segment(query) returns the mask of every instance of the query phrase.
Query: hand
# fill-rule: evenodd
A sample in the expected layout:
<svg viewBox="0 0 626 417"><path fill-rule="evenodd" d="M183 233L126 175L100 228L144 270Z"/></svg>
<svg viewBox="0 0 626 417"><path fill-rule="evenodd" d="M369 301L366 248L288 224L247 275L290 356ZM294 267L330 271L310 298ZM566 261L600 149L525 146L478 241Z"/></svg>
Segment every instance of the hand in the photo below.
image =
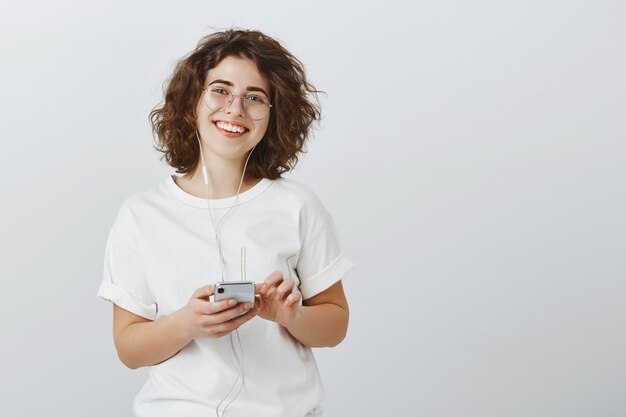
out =
<svg viewBox="0 0 626 417"><path fill-rule="evenodd" d="M281 271L275 271L267 277L265 281L261 284L259 292L256 298L255 309L261 318L279 323L285 327L288 327L298 315L300 310L300 301L302 297L300 291L296 288L294 279L290 277L285 280Z"/></svg>
<svg viewBox="0 0 626 417"><path fill-rule="evenodd" d="M210 284L196 290L186 305L174 313L177 321L181 329L188 338L217 338L222 337L237 329L243 324L251 319L256 315L256 311L253 307L252 303L240 303L240 305L236 305L236 300L231 298L215 302L209 301L209 296L214 295L214 285Z"/></svg>

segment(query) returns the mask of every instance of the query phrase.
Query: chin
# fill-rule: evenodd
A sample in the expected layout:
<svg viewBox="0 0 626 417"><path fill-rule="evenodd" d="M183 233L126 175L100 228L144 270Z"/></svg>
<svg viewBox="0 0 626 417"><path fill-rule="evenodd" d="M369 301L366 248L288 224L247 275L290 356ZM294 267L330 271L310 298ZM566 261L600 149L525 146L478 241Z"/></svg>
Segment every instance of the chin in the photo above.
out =
<svg viewBox="0 0 626 417"><path fill-rule="evenodd" d="M232 146L221 146L211 147L211 152L214 156L224 160L235 161L246 157L249 151L254 145L249 146L242 144L239 146L234 147Z"/></svg>

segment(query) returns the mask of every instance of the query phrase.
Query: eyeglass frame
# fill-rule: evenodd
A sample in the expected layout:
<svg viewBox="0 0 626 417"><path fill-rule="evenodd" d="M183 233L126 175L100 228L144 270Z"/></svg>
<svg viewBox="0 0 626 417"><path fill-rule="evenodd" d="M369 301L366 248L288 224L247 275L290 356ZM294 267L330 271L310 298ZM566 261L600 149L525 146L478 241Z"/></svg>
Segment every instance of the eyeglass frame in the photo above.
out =
<svg viewBox="0 0 626 417"><path fill-rule="evenodd" d="M231 96L230 101L222 108L218 110L213 111L221 111L226 109L234 103L234 99L237 97L243 98L242 99L243 106L242 107L245 112L250 116L247 111L245 104L246 97L241 95L237 95L230 92L227 93ZM274 105L268 102L267 105L268 106L267 113L265 116L259 119L251 119L256 121L265 119L269 115L270 111L273 106ZM211 110L214 110L208 105L206 96L210 88L210 86L202 90L206 94L203 100L206 106Z"/></svg>

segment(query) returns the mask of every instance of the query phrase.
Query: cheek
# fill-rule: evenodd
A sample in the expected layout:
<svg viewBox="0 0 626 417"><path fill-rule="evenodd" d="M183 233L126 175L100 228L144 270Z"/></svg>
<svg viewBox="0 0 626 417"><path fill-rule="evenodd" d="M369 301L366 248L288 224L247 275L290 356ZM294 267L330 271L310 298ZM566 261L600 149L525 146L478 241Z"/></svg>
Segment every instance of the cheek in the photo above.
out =
<svg viewBox="0 0 626 417"><path fill-rule="evenodd" d="M257 133L261 138L264 137L267 132L267 131L269 128L269 123L267 122L262 122L264 123L259 123L255 125L255 129Z"/></svg>
<svg viewBox="0 0 626 417"><path fill-rule="evenodd" d="M203 98L201 97L195 109L196 111L196 115L198 120L205 120L209 119L214 112L214 111L210 110L205 104Z"/></svg>
<svg viewBox="0 0 626 417"><path fill-rule="evenodd" d="M202 123L207 117L206 113L203 109L202 107L202 103L199 103L196 107L195 111L196 119L196 127L199 128L200 123Z"/></svg>

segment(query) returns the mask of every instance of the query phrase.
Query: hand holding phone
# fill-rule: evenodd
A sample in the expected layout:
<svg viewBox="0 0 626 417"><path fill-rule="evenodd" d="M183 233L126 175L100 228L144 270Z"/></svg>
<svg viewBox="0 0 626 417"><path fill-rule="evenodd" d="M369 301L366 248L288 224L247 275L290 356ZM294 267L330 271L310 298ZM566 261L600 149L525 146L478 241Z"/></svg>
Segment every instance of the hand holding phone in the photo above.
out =
<svg viewBox="0 0 626 417"><path fill-rule="evenodd" d="M217 338L222 337L232 332L257 315L253 302L236 303L236 297L231 297L230 292L225 289L218 294L216 285L210 284L199 288L193 293L186 305L171 314L175 323L187 338ZM212 298L218 298L213 302ZM244 299L240 295L239 299Z"/></svg>

